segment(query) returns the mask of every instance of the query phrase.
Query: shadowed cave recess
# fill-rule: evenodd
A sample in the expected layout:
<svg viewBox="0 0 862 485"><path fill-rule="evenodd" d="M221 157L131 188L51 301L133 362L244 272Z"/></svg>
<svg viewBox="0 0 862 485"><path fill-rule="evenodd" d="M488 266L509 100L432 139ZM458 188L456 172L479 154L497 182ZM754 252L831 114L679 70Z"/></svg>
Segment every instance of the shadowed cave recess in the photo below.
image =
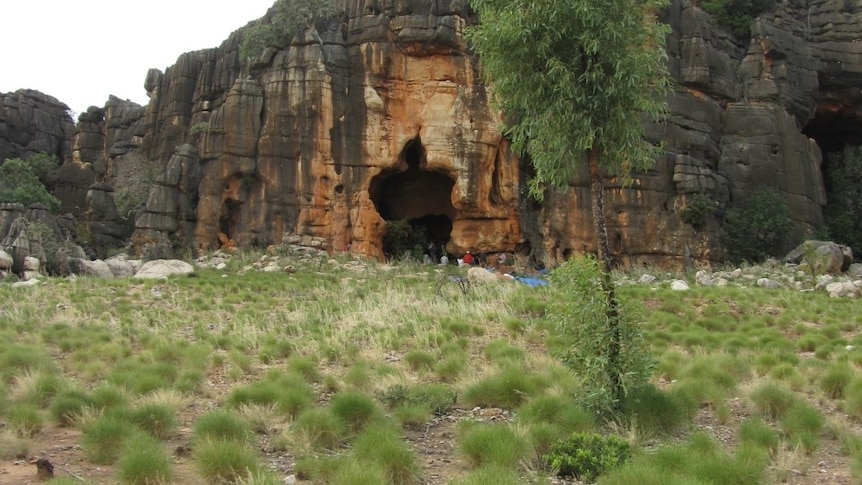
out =
<svg viewBox="0 0 862 485"><path fill-rule="evenodd" d="M450 239L452 223L456 216L456 211L451 201L451 195L454 184L454 180L445 174L426 170L425 149L418 138L407 143L399 157L399 163L395 168L384 170L370 182L370 195L377 211L386 222L389 230L382 242L384 251L387 255L398 256L405 243L421 252L431 243L437 253ZM401 232L396 233L395 227L401 228Z"/></svg>

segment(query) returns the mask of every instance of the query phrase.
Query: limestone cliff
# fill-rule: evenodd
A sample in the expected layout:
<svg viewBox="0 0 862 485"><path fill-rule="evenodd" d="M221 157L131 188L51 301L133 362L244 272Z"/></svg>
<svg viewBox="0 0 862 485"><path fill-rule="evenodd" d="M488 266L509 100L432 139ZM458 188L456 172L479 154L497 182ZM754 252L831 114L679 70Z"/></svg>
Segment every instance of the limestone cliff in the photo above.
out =
<svg viewBox="0 0 862 485"><path fill-rule="evenodd" d="M572 181L569 190L549 193L541 206L521 197L529 167L510 153L478 73L478 62L466 45L462 32L476 19L464 0L341 0L339 17L291 40L289 49L268 49L253 63L240 62L238 50L243 30L236 31L220 47L184 54L166 71L150 70L145 79L151 102L143 109L112 99L103 110L93 109L79 119L70 160L63 166L80 180L69 185L67 201L86 200L93 182L111 182L122 163L152 164L162 172L137 223L133 244L139 249L152 245L209 247L279 243L285 233L313 236L329 241L329 247L381 257L387 220L410 220L426 226L434 239L447 242L450 252L532 250L533 256L548 263L595 247L585 176ZM778 187L791 209L800 234L822 225L822 209L827 199L822 174L823 152L860 142L862 0L785 0L751 24L751 40L736 38L688 0L674 0L663 18L674 30L668 41L669 67L678 84L669 99L671 113L666 123L647 127L650 140L664 142L665 153L650 172L639 174L630 188L610 180L606 190L609 236L618 259L627 264L680 262L687 256L706 261L723 258L717 217L698 230L682 222L679 214L692 194L706 193L722 211L761 185Z"/></svg>

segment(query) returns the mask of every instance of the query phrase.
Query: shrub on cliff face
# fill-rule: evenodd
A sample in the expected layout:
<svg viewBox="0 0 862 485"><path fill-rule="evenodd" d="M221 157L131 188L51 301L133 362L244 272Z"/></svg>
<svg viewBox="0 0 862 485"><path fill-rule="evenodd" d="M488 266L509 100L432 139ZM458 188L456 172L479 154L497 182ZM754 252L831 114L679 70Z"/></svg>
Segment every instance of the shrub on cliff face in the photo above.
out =
<svg viewBox="0 0 862 485"><path fill-rule="evenodd" d="M334 11L331 0L277 0L271 8L272 14L269 22L261 21L247 28L243 32L239 50L240 60L249 61L260 55L267 46L285 47L290 41L292 37L302 29L312 24L315 20L327 17Z"/></svg>
<svg viewBox="0 0 862 485"><path fill-rule="evenodd" d="M745 261L754 262L762 261L771 256L776 256L786 248L787 241L792 225L789 209L780 194L774 188L768 187L756 191L737 208L729 209L725 215L722 240L727 248L729 258L735 262Z"/></svg>
<svg viewBox="0 0 862 485"><path fill-rule="evenodd" d="M775 0L700 0L699 6L706 11L715 16L718 22L726 26L737 36L741 38L748 38L750 30L750 26L754 18L766 11L770 10L775 5Z"/></svg>
<svg viewBox="0 0 862 485"><path fill-rule="evenodd" d="M57 158L51 155L40 153L24 159L16 158L7 159L0 167L0 202L18 203L27 206L38 203L44 205L53 211L59 210L60 203L58 199L50 194L43 181L48 173L59 165Z"/></svg>
<svg viewBox="0 0 862 485"><path fill-rule="evenodd" d="M862 254L862 146L846 147L842 152L830 154L827 159L825 174L828 191L828 202L824 210L824 217L832 240L852 247L854 254Z"/></svg>

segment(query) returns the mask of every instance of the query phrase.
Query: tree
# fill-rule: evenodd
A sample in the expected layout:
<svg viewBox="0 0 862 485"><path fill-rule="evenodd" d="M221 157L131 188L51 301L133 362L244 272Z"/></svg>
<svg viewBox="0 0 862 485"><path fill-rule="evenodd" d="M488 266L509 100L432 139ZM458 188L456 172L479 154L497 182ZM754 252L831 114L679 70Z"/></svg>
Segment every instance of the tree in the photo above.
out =
<svg viewBox="0 0 862 485"><path fill-rule="evenodd" d="M267 46L285 48L295 34L311 25L314 21L332 15L334 9L331 0L277 0L271 8L269 19L264 19L245 29L239 49L240 59L247 62L260 55Z"/></svg>
<svg viewBox="0 0 862 485"><path fill-rule="evenodd" d="M665 38L670 28L657 21L658 10L667 4L667 0L469 0L481 23L467 30L467 37L480 59L483 74L490 87L493 101L510 121L505 131L519 155L528 154L535 171L530 191L539 198L546 187L560 187L568 183L580 165L586 163L589 169L593 222L602 270L602 286L608 302L607 310L613 337L605 359L613 369L622 349L615 293L610 273L612 266L606 227L603 194L604 178L607 173L629 183L632 171L645 169L653 165L660 149L644 139L644 116L657 121L666 111L666 91L670 81L666 66ZM610 375L613 396L619 402L626 392L619 375Z"/></svg>
<svg viewBox="0 0 862 485"><path fill-rule="evenodd" d="M0 202L18 203L27 206L38 203L42 204L55 212L60 206L60 201L50 194L44 183L45 178L49 171L57 167L58 161L56 157L42 153L30 156L26 159L15 158L7 159L0 167Z"/></svg>

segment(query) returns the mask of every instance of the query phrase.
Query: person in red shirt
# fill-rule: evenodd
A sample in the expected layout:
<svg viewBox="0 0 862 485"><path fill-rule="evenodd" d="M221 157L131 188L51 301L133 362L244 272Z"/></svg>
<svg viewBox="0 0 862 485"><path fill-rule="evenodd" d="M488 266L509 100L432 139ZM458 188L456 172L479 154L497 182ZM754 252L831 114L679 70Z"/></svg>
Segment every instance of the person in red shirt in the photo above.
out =
<svg viewBox="0 0 862 485"><path fill-rule="evenodd" d="M463 263L466 265L472 265L474 261L472 254L468 251L467 251L463 258Z"/></svg>

